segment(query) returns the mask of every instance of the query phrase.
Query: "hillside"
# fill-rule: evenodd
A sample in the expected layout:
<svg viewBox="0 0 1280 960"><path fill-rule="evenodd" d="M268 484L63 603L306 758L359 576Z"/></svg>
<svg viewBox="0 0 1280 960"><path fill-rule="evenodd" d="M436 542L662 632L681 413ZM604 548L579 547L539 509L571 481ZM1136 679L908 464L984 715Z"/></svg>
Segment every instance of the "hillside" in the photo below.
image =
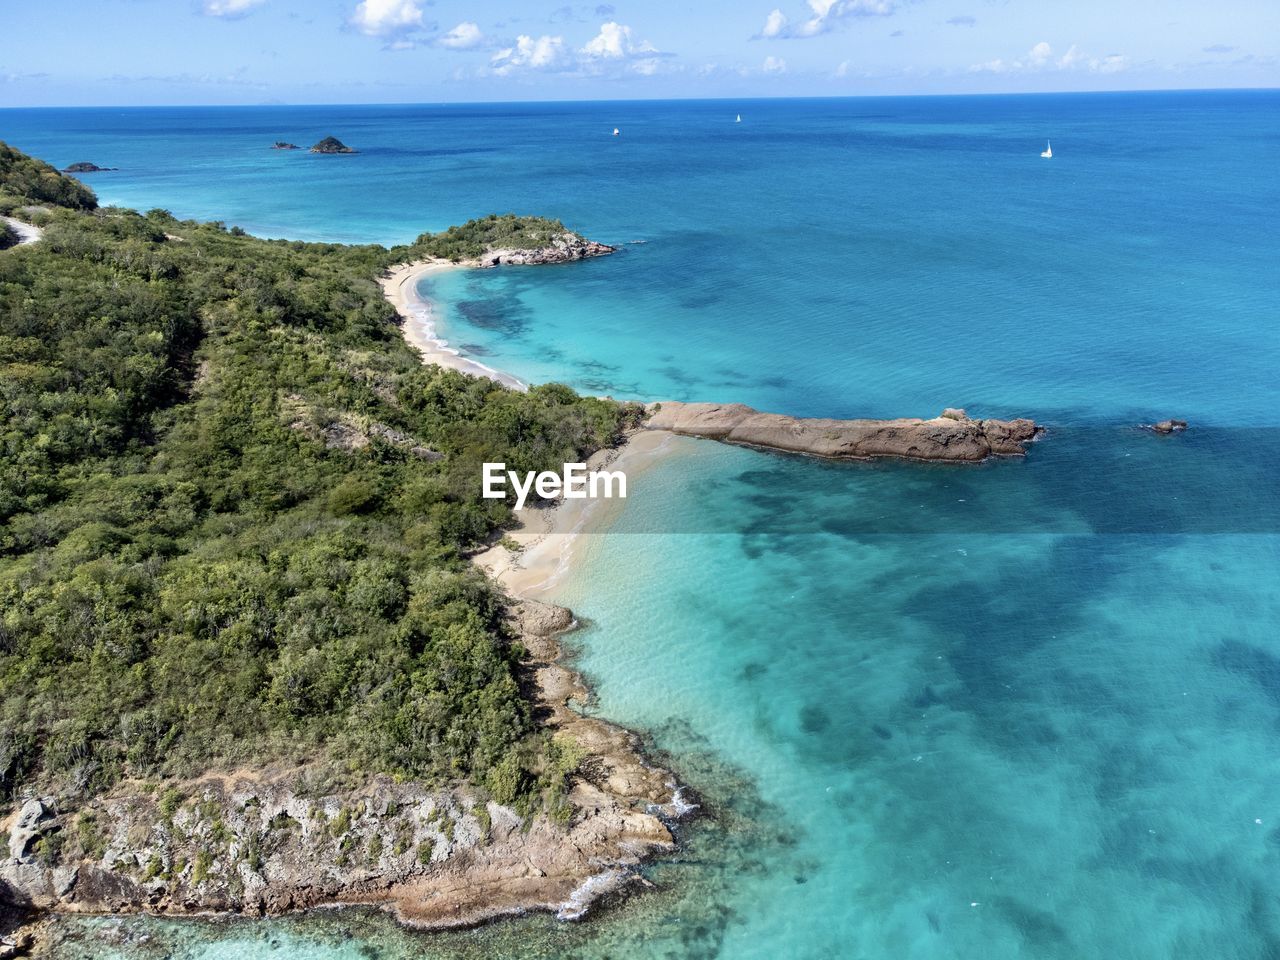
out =
<svg viewBox="0 0 1280 960"><path fill-rule="evenodd" d="M502 599L463 556L509 520L506 505L478 499L481 461L500 460L521 471L551 469L614 441L628 411L552 384L521 393L417 362L374 280L392 259L386 249L259 240L217 223L179 222L164 211L98 210L90 190L1 144L0 193L9 204L57 204L40 216L46 239L0 257L0 794L54 794L65 811L129 779L159 783L237 764L304 763L351 782L376 771L433 783L470 783L525 810L554 802L559 780L544 776L546 744L518 684L521 652L506 637Z"/></svg>

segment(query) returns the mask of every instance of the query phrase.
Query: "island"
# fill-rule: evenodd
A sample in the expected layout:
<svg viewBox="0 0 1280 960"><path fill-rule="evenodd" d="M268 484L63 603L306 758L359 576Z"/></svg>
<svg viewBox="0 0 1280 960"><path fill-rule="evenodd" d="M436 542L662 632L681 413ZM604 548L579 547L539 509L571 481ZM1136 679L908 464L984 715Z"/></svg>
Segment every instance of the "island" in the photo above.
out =
<svg viewBox="0 0 1280 960"><path fill-rule="evenodd" d="M82 162L74 163L64 168L62 172L73 174L80 173L103 172L115 171L117 168L112 167L105 167L97 165L91 162Z"/></svg>
<svg viewBox="0 0 1280 960"><path fill-rule="evenodd" d="M296 150L301 149L295 144L284 141L277 141L273 144L271 149L280 150Z"/></svg>
<svg viewBox="0 0 1280 960"><path fill-rule="evenodd" d="M310 148L310 152L316 154L353 154L358 152L354 149L349 147L333 136L328 136L317 143Z"/></svg>

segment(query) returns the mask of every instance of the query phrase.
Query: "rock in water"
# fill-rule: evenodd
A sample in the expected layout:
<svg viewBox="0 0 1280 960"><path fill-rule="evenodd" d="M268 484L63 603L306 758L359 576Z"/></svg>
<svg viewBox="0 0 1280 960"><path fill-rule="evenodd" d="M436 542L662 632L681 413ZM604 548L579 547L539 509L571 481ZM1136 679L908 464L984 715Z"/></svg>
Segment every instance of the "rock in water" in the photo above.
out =
<svg viewBox="0 0 1280 960"><path fill-rule="evenodd" d="M335 137L329 136L320 141L310 148L310 153L323 154L352 154L358 152L347 146Z"/></svg>
<svg viewBox="0 0 1280 960"><path fill-rule="evenodd" d="M1159 434L1170 434L1185 431L1188 427L1188 421L1172 419L1168 419L1154 424L1144 425L1146 429Z"/></svg>
<svg viewBox="0 0 1280 960"><path fill-rule="evenodd" d="M297 145L286 141L277 141L272 145L272 149L281 150L296 150L300 148Z"/></svg>
<svg viewBox="0 0 1280 960"><path fill-rule="evenodd" d="M664 403L653 406L646 426L683 435L707 438L737 444L834 459L869 459L885 457L944 462L976 462L992 456L1016 456L1025 453L1024 445L1043 431L1031 420L970 419L962 410L951 408L935 419L853 420L811 419L759 412L742 404Z"/></svg>
<svg viewBox="0 0 1280 960"><path fill-rule="evenodd" d="M76 162L64 168L62 172L73 174L78 173L105 172L114 170L117 168L105 167L99 166L91 162Z"/></svg>

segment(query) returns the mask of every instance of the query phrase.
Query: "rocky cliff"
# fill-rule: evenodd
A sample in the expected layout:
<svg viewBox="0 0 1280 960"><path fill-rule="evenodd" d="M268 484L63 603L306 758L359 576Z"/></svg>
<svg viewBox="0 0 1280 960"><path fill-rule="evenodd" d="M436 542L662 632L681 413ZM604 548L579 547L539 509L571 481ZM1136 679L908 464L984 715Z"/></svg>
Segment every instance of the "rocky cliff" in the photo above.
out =
<svg viewBox="0 0 1280 960"><path fill-rule="evenodd" d="M650 406L649 428L737 444L834 459L902 458L925 461L974 462L993 456L1023 455L1026 444L1043 430L1029 419L1002 420L969 418L963 410L949 409L934 419L853 420L809 419L760 412L741 404L663 402Z"/></svg>
<svg viewBox="0 0 1280 960"><path fill-rule="evenodd" d="M674 847L667 822L685 811L670 774L646 764L631 733L576 713L567 704L589 696L577 675L560 665L557 634L573 626L569 610L525 600L513 609L514 626L531 657L529 667L549 729L573 742L581 756L563 809L526 818L463 787L438 789L377 776L352 789L334 791L312 782L308 769L218 772L189 782L155 785L132 782L73 810L56 797L29 797L7 819L7 858L0 862L0 902L36 913L46 910L91 913L147 912L169 914L222 913L273 915L325 905L372 905L389 910L406 923L431 927L470 925L496 916L544 909L570 919L581 916L598 896L639 880L633 868L645 857Z"/></svg>
<svg viewBox="0 0 1280 960"><path fill-rule="evenodd" d="M530 249L495 249L488 251L476 261L476 265L483 267L492 267L500 265L541 265L576 261L614 253L616 248L594 241L589 240L575 233L566 231L558 237L554 237L547 245Z"/></svg>

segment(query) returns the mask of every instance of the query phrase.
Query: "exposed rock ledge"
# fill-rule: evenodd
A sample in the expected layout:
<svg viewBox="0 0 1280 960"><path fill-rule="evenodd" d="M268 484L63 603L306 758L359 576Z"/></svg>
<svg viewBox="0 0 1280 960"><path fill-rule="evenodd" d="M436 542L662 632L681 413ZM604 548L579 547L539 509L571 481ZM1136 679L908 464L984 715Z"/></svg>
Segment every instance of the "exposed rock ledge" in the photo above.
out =
<svg viewBox="0 0 1280 960"><path fill-rule="evenodd" d="M968 418L964 410L950 408L934 419L850 420L797 418L785 415L762 413L742 404L664 402L652 405L647 427L687 436L702 437L730 443L834 459L900 458L925 461L974 462L993 456L1013 456L1025 454L1025 445L1043 430L1030 419L1001 420Z"/></svg>
<svg viewBox="0 0 1280 960"><path fill-rule="evenodd" d="M530 249L496 249L488 251L476 261L475 265L486 268L501 265L540 265L571 262L614 253L615 247L589 240L573 232L565 232L544 246Z"/></svg>
<svg viewBox="0 0 1280 960"><path fill-rule="evenodd" d="M32 912L274 915L321 906L366 905L386 909L407 924L432 928L470 925L501 916L542 909L575 920L599 897L640 879L633 869L645 856L674 848L666 822L685 811L670 773L644 763L635 736L600 720L582 717L567 706L588 696L578 676L557 663L561 651L555 636L574 624L569 610L525 600L514 607L513 624L530 655L546 723L559 735L574 739L586 753L569 791L570 815L564 824L542 813L526 823L513 809L481 800L465 788L434 790L380 776L341 794L305 787L306 770L224 772L158 791L131 782L73 814L61 812L55 797L29 798L3 823L9 830L7 858L0 862L0 901Z"/></svg>

